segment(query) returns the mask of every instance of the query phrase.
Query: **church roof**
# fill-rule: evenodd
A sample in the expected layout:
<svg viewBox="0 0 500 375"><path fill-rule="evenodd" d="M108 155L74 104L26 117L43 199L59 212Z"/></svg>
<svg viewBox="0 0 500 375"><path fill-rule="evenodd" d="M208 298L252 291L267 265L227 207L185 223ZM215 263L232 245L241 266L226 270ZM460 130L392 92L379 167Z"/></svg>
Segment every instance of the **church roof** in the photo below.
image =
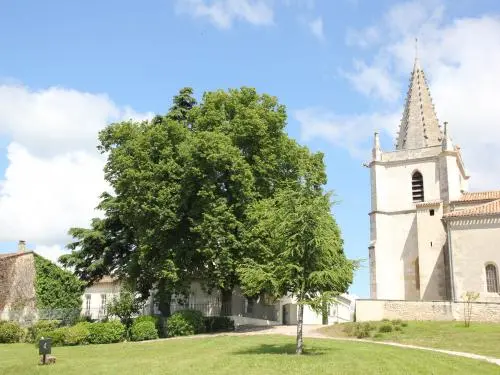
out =
<svg viewBox="0 0 500 375"><path fill-rule="evenodd" d="M432 146L441 145L442 135L434 107L425 75L420 65L418 56L415 61L408 91L404 110L399 129L396 145L396 150L415 149Z"/></svg>
<svg viewBox="0 0 500 375"><path fill-rule="evenodd" d="M483 216L500 214L500 198L491 202L486 203L481 205L459 210L453 211L445 214L444 217L462 217L479 216Z"/></svg>
<svg viewBox="0 0 500 375"><path fill-rule="evenodd" d="M500 199L500 189L495 191L473 192L467 192L463 193L459 200L455 201L458 202L468 202L486 200Z"/></svg>

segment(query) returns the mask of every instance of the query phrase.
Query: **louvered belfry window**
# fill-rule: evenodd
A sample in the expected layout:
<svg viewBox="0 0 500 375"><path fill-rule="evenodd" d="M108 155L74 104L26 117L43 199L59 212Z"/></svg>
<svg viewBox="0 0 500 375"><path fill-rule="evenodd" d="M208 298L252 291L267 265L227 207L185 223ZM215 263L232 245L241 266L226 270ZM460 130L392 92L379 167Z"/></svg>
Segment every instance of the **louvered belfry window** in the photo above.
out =
<svg viewBox="0 0 500 375"><path fill-rule="evenodd" d="M423 179L422 174L418 171L417 171L413 173L412 178L412 192L413 202L423 202L424 200L424 194Z"/></svg>
<svg viewBox="0 0 500 375"><path fill-rule="evenodd" d="M485 269L486 273L487 291L487 292L498 293L498 278L496 266L492 264L488 264Z"/></svg>

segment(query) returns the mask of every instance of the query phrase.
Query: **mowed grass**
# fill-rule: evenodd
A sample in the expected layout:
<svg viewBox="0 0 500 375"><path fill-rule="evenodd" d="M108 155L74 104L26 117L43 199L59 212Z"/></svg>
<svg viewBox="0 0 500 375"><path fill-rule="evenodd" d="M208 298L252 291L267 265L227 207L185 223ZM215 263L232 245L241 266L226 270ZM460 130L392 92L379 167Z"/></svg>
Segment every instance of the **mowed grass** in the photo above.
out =
<svg viewBox="0 0 500 375"><path fill-rule="evenodd" d="M305 339L307 355L299 356L294 355L294 338L283 336L257 335L253 336L225 336L202 338L173 339L143 343L127 343L54 348L53 353L57 358L57 364L48 366L37 366L38 354L33 344L8 344L0 345L0 374L5 375L46 374L62 374L66 375L87 374L151 375L162 374L295 374L452 374L498 374L500 370L498 366L481 361L422 351L383 346L369 343L347 342L324 339Z"/></svg>
<svg viewBox="0 0 500 375"><path fill-rule="evenodd" d="M486 323L478 323L472 322L470 327L465 327L463 322L411 321L407 321L408 326L402 327L402 331L396 331L380 334L379 337L369 339L380 341L388 341L421 346L459 351L485 355L500 358L500 324ZM345 337L344 324L340 324L319 329L324 334L335 337ZM385 322L372 322L379 326Z"/></svg>

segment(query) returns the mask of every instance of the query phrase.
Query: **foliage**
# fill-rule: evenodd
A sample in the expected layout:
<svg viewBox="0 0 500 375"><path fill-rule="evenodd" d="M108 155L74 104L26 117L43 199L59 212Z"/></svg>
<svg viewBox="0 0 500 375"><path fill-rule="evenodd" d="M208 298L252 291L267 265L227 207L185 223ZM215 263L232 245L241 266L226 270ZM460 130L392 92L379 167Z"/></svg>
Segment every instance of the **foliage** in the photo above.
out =
<svg viewBox="0 0 500 375"><path fill-rule="evenodd" d="M208 317L204 317L205 328L205 332L210 333L217 332L221 332L234 331L235 329L234 321L231 318L227 317L213 316Z"/></svg>
<svg viewBox="0 0 500 375"><path fill-rule="evenodd" d="M61 321L57 320L39 320L31 325L27 330L26 341L29 342L35 342L36 338L39 337L40 333L53 331L61 325Z"/></svg>
<svg viewBox="0 0 500 375"><path fill-rule="evenodd" d="M60 327L53 329L39 330L35 341L35 345L38 346L38 343L41 338L51 338L52 344L52 346L60 346L64 345L64 339L67 332L68 327Z"/></svg>
<svg viewBox="0 0 500 375"><path fill-rule="evenodd" d="M36 301L38 309L67 309L68 311L79 310L81 307L81 298L84 287L84 284L70 272L62 269L60 267L35 253L34 257L36 276L35 281Z"/></svg>
<svg viewBox="0 0 500 375"><path fill-rule="evenodd" d="M471 320L473 303L480 297L479 293L471 291L466 291L462 296L463 301L464 299L464 323L465 327L469 327L470 325Z"/></svg>
<svg viewBox="0 0 500 375"><path fill-rule="evenodd" d="M167 321L167 332L169 337L192 335L196 334L203 333L205 329L205 324L203 316L200 311L192 310L183 310L176 312L169 317Z"/></svg>
<svg viewBox="0 0 500 375"><path fill-rule="evenodd" d="M17 322L0 321L0 343L15 343L20 342L23 336L23 330Z"/></svg>
<svg viewBox="0 0 500 375"><path fill-rule="evenodd" d="M89 343L90 330L89 329L89 323L83 322L70 327L64 327L63 344L69 346L76 345L80 345Z"/></svg>
<svg viewBox="0 0 500 375"><path fill-rule="evenodd" d="M67 247L73 251L60 259L63 264L73 267L78 276L89 282L107 274L121 276L133 282L135 290L145 299L153 288L160 308L164 316L168 316L171 296L187 293L192 279L199 279L207 290L221 290L223 311L228 311L232 289L240 283L238 268L256 256L255 249L248 246L246 231L250 228L249 211L255 203L273 197L281 188L298 189L303 183L316 188L327 183L322 154L311 154L307 148L300 146L285 133L286 111L274 96L258 94L255 89L243 87L235 90L209 92L204 94L201 102L197 103L190 88L183 88L173 100L173 106L165 116L155 116L151 121L137 122L128 121L112 124L99 133L99 150L106 155L105 177L113 189L114 194L103 193L98 207L104 212L104 218L93 219L89 228L71 228L69 232L74 240Z"/></svg>
<svg viewBox="0 0 500 375"><path fill-rule="evenodd" d="M140 302L132 292L125 289L121 289L119 296L114 296L112 300L108 303L107 308L107 312L109 316L117 316L124 325L128 328L132 323L132 316L138 313L142 307L143 304Z"/></svg>
<svg viewBox="0 0 500 375"><path fill-rule="evenodd" d="M261 201L255 204L250 212L252 224L249 234L249 246L259 257L247 258L245 264L239 267L240 277L244 293L248 295L256 295L264 291L273 296L278 297L289 294L296 296L299 305L297 343L297 353L301 355L302 339L303 305L309 305L320 313L324 304L333 302L335 295L345 292L352 281L355 263L346 259L343 250L343 243L339 229L330 211L331 205L329 194L323 194L321 187L305 183L301 189L284 189L278 192L274 198Z"/></svg>
<svg viewBox="0 0 500 375"><path fill-rule="evenodd" d="M84 323L80 323L88 328L89 332L88 341L91 344L103 344L114 343L118 342L123 341L126 331L126 326L119 321L110 321L108 322Z"/></svg>
<svg viewBox="0 0 500 375"><path fill-rule="evenodd" d="M140 341L156 339L159 337L154 321L142 320L144 321L135 321L132 326L130 330L130 339L133 341Z"/></svg>
<svg viewBox="0 0 500 375"><path fill-rule="evenodd" d="M379 326L378 331L381 333L386 333L391 332L393 331L393 327L390 323L386 323Z"/></svg>

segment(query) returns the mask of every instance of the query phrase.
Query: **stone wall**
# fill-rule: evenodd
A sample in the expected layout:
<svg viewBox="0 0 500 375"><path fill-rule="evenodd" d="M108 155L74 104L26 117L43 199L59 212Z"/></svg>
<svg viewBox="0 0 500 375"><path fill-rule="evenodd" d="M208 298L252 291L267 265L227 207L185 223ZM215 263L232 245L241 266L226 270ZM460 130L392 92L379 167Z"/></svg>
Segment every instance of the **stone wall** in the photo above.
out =
<svg viewBox="0 0 500 375"><path fill-rule="evenodd" d="M367 321L379 321L383 319L421 320L446 321L452 321L456 320L460 321L464 319L464 308L465 304L462 302L440 301L417 301L383 300L356 300L356 321L360 322ZM472 308L471 321L497 322L500 323L500 303L490 302L477 302L472 304Z"/></svg>

